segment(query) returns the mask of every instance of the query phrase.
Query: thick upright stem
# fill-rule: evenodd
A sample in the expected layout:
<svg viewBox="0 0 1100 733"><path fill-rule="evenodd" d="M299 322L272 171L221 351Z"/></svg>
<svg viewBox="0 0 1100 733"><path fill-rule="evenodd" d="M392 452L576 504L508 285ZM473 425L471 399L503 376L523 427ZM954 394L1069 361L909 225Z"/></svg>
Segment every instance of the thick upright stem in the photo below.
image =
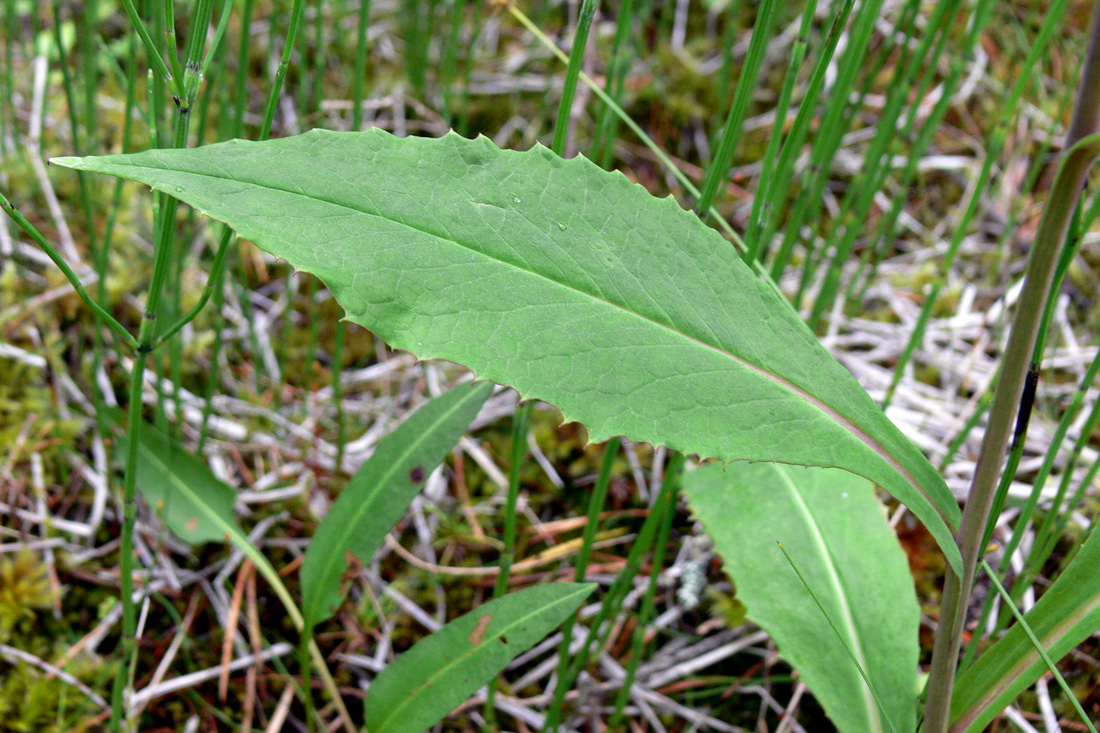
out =
<svg viewBox="0 0 1100 733"><path fill-rule="evenodd" d="M963 561L963 577L958 577L949 569L946 577L939 623L935 640L924 720L924 733L941 733L949 728L951 697L967 606L982 548L981 543L994 496L1001 465L1028 370L1029 363L1061 248L1088 169L1097 152L1096 139L1088 138L1100 128L1100 13L1100 1L1094 8L1090 29L1090 37L1072 122L1067 135L1064 157L1047 201L1032 247L1020 300L1010 334L987 428L957 538Z"/></svg>

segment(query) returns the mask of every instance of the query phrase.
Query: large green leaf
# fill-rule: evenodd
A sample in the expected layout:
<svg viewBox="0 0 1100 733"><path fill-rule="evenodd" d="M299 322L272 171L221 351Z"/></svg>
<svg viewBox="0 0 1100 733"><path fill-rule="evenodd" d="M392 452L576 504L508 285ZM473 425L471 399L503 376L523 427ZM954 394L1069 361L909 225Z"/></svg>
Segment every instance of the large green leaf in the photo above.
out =
<svg viewBox="0 0 1100 733"><path fill-rule="evenodd" d="M1046 672L1046 666L1020 626L1016 624L957 678L952 700L951 731L981 731L1014 699ZM1052 659L1059 660L1100 628L1100 533L1093 530L1066 569L1025 616L1027 622Z"/></svg>
<svg viewBox="0 0 1100 733"><path fill-rule="evenodd" d="M461 385L422 406L395 430L380 441L370 459L357 471L331 508L309 544L300 573L303 597L303 613L308 629L333 614L347 593L340 579L348 569L347 553L351 552L360 560L368 562L394 524L399 520L430 474L460 438L492 391L492 383Z"/></svg>
<svg viewBox="0 0 1100 733"><path fill-rule="evenodd" d="M746 605L748 617L767 630L839 729L848 733L860 731L914 731L917 692L919 609L907 563L870 483L844 471L765 464L731 463L725 470L717 463L686 473L681 484L695 515L703 522L735 583L737 595ZM838 630L834 631L777 545L783 543ZM859 660L891 722L886 724L866 683L845 647Z"/></svg>
<svg viewBox="0 0 1100 733"><path fill-rule="evenodd" d="M589 583L550 583L538 585L500 597L451 622L404 653L372 681L365 702L366 728L373 733L420 733L435 724L460 703L502 671L513 658L530 648L574 612L597 585Z"/></svg>
<svg viewBox="0 0 1100 733"><path fill-rule="evenodd" d="M560 407L567 420L581 421L596 441L619 435L726 460L762 460L846 469L880 484L908 506L928 526L955 569L962 563L952 535L960 510L939 474L842 367L833 360L779 294L755 277L723 238L670 199L658 200L620 174L606 172L584 159L563 160L541 146L527 152L501 151L484 138L399 139L385 132L337 133L316 130L297 137L261 142L233 141L194 149L152 150L137 155L54 159L55 164L134 179L185 201L296 267L321 277L352 320L420 358L445 358L468 366L479 375Z"/></svg>

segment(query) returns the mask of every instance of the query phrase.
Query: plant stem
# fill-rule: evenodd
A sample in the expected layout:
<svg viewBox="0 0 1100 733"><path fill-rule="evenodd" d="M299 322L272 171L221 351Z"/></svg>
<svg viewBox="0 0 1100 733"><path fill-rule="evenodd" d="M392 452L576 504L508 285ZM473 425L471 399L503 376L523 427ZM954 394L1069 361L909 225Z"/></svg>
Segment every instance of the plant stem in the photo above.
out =
<svg viewBox="0 0 1100 733"><path fill-rule="evenodd" d="M78 277L67 263L50 243L44 237L14 206L0 191L0 205L9 215L43 250L66 277L83 302L130 347L137 348L138 343L130 333L109 313L89 295Z"/></svg>
<svg viewBox="0 0 1100 733"><path fill-rule="evenodd" d="M1066 139L1066 151L1048 198L1032 247L1019 304L1009 337L987 428L957 538L963 561L963 575L960 579L950 568L946 576L939 623L935 640L924 720L924 733L941 733L948 730L951 696L968 601L981 549L981 543L993 500L1002 458L1010 435L1056 265L1086 173L1100 146L1100 136L1092 134L1100 127L1100 32L1100 5L1099 1L1094 7L1086 56L1073 117Z"/></svg>

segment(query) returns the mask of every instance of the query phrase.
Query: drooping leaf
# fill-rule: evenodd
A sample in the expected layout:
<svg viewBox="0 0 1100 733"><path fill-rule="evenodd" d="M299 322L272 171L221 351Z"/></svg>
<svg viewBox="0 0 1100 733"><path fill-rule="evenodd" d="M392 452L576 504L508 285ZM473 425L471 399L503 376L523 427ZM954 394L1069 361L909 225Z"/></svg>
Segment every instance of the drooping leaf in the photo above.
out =
<svg viewBox="0 0 1100 733"><path fill-rule="evenodd" d="M206 463L159 431L147 425L143 425L140 432L136 470L136 486L149 505L171 531L184 541L193 544L205 542L223 542L235 535L247 539L234 514L235 491L214 475ZM119 455L124 455L129 438L127 434L119 443Z"/></svg>
<svg viewBox="0 0 1100 733"><path fill-rule="evenodd" d="M447 624L400 656L371 682L365 704L366 728L373 733L420 733L432 726L478 689L499 674L511 660L534 645L575 611L596 586L590 583L547 583L504 595Z"/></svg>
<svg viewBox="0 0 1100 733"><path fill-rule="evenodd" d="M214 542L229 542L253 562L261 576L266 579L280 599L296 627L302 628L302 618L292 597L275 569L248 537L234 515L235 490L217 478L203 461L167 436L148 425L142 424L139 437L136 470L136 488L173 533L189 543ZM119 443L120 455L124 455L129 438L128 433Z"/></svg>
<svg viewBox="0 0 1100 733"><path fill-rule="evenodd" d="M939 474L821 345L777 292L756 278L724 239L670 199L658 200L620 174L606 172L584 159L563 160L541 146L527 152L501 151L484 138L400 139L379 130L341 134L316 130L300 136L257 143L234 141L192 149L147 151L136 155L53 159L56 164L133 179L174 196L236 229L240 235L324 281L352 320L420 358L445 358L471 367L480 377L515 387L523 396L557 404L567 419L585 424L596 442L618 435L725 460L758 460L846 469L882 485L924 521L956 570L962 563L950 529L958 524L959 508Z"/></svg>
<svg viewBox="0 0 1100 733"><path fill-rule="evenodd" d="M951 731L981 731L1009 704L1046 672L1046 666L1018 623L957 677L952 699ZM1052 659L1058 661L1100 628L1100 533L1093 530L1064 572L1058 577L1024 618Z"/></svg>
<svg viewBox="0 0 1100 733"><path fill-rule="evenodd" d="M771 634L780 652L795 668L840 731L914 731L917 691L919 610L907 562L869 482L844 471L765 464L734 463L724 469L716 463L685 474L681 482L694 514L702 521L735 584L737 597L745 603L748 617ZM843 637L843 643L812 599L776 543L786 548ZM885 722L868 687L845 648L845 643L862 666L889 718Z"/></svg>
<svg viewBox="0 0 1100 733"><path fill-rule="evenodd" d="M305 554L300 574L303 594L303 612L308 629L333 614L347 593L340 579L348 568L347 555L349 551L362 562L368 562L393 526L401 517L414 497L419 493L429 475L463 434L491 392L493 384L484 382L477 385L462 384L422 406L395 430L380 441L375 451L345 487L314 535Z"/></svg>

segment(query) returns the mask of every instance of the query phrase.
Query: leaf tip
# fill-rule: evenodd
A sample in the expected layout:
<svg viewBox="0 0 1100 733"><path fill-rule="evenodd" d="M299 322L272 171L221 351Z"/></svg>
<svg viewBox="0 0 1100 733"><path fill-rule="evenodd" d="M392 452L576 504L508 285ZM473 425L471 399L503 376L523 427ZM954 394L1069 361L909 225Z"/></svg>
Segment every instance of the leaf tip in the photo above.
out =
<svg viewBox="0 0 1100 733"><path fill-rule="evenodd" d="M63 156L48 159L49 164L74 169L84 167L85 163L83 157Z"/></svg>

